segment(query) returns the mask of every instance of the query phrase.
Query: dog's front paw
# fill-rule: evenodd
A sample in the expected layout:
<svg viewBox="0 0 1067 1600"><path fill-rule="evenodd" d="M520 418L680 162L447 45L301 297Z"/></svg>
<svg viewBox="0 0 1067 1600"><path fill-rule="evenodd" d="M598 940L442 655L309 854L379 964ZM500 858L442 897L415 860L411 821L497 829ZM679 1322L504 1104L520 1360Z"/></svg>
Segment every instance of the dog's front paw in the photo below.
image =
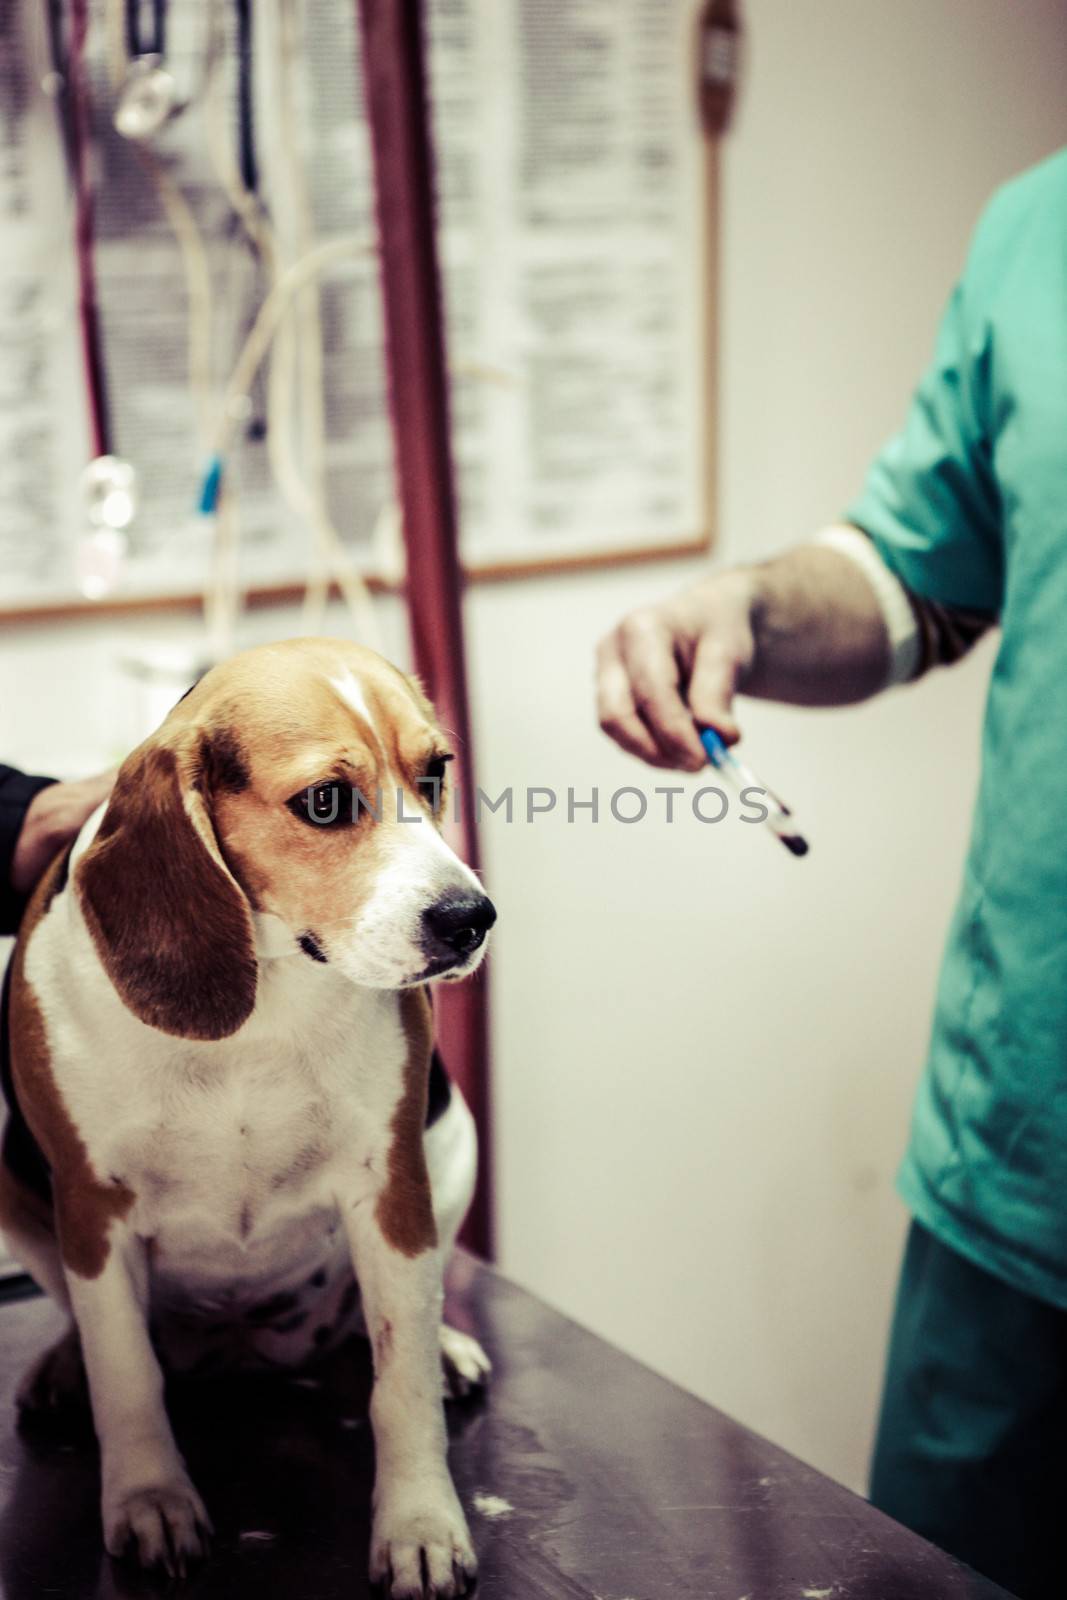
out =
<svg viewBox="0 0 1067 1600"><path fill-rule="evenodd" d="M370 1576L372 1583L380 1584L393 1600L447 1600L468 1594L476 1576L477 1563L462 1509L450 1484L431 1494L414 1490L384 1496L374 1516L371 1546Z"/></svg>
<svg viewBox="0 0 1067 1600"><path fill-rule="evenodd" d="M440 1330L443 1387L446 1398L459 1399L485 1388L491 1372L491 1362L481 1346L472 1336L442 1323Z"/></svg>
<svg viewBox="0 0 1067 1600"><path fill-rule="evenodd" d="M110 1493L103 1506L105 1545L111 1556L135 1555L144 1568L161 1567L172 1577L184 1577L187 1570L206 1555L212 1527L202 1500L189 1480L183 1476L169 1481L141 1486L126 1493Z"/></svg>

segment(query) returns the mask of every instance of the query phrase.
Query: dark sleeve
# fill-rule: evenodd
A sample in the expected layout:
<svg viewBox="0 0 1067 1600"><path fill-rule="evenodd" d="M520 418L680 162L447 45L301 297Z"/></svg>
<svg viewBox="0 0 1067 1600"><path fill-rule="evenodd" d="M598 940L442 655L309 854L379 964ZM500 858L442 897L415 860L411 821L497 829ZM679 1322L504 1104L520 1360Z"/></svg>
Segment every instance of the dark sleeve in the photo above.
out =
<svg viewBox="0 0 1067 1600"><path fill-rule="evenodd" d="M918 628L919 641L918 662L913 677L917 679L935 667L951 665L963 658L994 624L992 619L984 613L943 605L907 591Z"/></svg>
<svg viewBox="0 0 1067 1600"><path fill-rule="evenodd" d="M11 882L12 862L16 845L28 807L36 794L57 780L48 777L27 775L13 768L0 765L0 935L15 933L28 897L16 893Z"/></svg>

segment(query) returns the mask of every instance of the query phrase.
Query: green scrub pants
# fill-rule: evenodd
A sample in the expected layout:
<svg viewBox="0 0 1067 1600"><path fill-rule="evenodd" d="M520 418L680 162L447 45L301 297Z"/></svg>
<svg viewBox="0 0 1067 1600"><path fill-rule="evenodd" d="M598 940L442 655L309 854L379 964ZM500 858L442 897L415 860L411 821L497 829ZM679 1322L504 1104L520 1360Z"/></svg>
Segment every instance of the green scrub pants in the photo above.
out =
<svg viewBox="0 0 1067 1600"><path fill-rule="evenodd" d="M1008 1286L938 1241L913 1222L906 1249L890 1343L884 1395L871 1475L871 1500L876 1506L1025 1600L1067 1598L1067 1313Z"/></svg>

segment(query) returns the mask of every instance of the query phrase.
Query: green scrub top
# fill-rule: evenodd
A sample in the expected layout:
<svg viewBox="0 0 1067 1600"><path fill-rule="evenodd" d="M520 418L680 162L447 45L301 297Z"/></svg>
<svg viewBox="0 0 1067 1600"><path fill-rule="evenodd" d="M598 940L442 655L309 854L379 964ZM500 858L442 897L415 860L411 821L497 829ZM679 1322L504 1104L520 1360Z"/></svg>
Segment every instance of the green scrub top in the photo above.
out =
<svg viewBox="0 0 1067 1600"><path fill-rule="evenodd" d="M891 570L919 596L996 616L1002 629L985 715L981 780L964 879L944 958L928 1059L898 1186L914 1215L943 1242L1019 1289L1067 1309L1067 150L1007 185L995 196L978 226L963 276L946 310L931 368L919 388L904 428L879 457L847 519L868 533Z"/></svg>

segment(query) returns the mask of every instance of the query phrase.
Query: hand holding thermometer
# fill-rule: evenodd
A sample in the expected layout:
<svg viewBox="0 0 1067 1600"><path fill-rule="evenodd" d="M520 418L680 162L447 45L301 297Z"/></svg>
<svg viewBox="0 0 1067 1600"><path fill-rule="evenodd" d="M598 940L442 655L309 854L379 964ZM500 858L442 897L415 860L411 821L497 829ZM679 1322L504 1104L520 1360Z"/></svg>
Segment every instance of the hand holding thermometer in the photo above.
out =
<svg viewBox="0 0 1067 1600"><path fill-rule="evenodd" d="M768 811L765 823L792 854L798 857L805 855L809 849L808 842L798 831L790 811L755 775L737 756L713 728L698 726L699 735L710 762L739 794L750 789L759 790Z"/></svg>

